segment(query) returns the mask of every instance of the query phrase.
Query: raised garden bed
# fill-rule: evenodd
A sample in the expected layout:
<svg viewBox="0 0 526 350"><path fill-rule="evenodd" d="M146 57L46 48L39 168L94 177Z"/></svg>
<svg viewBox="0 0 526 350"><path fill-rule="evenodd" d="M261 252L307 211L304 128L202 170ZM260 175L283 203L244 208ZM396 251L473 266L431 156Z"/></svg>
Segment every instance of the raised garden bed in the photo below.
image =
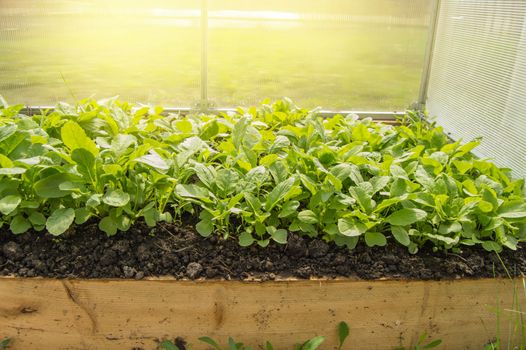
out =
<svg viewBox="0 0 526 350"><path fill-rule="evenodd" d="M61 104L52 112L29 117L20 115L18 106L0 109L0 245L0 310L0 329L14 339L14 348L29 349L37 345L55 349L153 348L158 340L177 337L230 336L254 345L270 339L278 349L286 349L299 340L318 334L331 335L339 321L347 321L352 328L351 345L361 349L413 344L423 331L443 340L448 349L478 348L496 335L496 313L490 308L513 309L517 302L514 281L494 278L519 276L526 267L525 254L520 243L525 239L526 208L522 180L511 180L507 171L469 153L479 142L451 142L441 130L420 120L418 113L409 113L397 127L341 115L327 120L284 101L235 114L164 116L160 108L134 108L111 100L100 104L90 101L75 108ZM501 318L501 334L506 334L507 321ZM28 279L19 277L51 277L56 279ZM335 347L329 336L326 349ZM108 280L122 277L136 281Z"/></svg>
<svg viewBox="0 0 526 350"><path fill-rule="evenodd" d="M512 308L513 284L506 280L413 281L278 281L261 283L229 281L205 281L199 282L160 280L155 281L95 280L15 279L0 279L0 330L13 339L13 349L155 349L159 341L180 336L195 343L198 350L209 348L195 342L198 337L208 335L224 341L229 336L249 344L263 344L265 340L271 340L276 349L292 349L294 344L300 340L322 334L328 337L322 349L335 349L337 343L336 324L342 320L348 322L352 333L344 349L391 349L401 344L408 347L414 344L423 332L443 341L442 349L479 349L496 335L496 315L494 309L500 299L502 308ZM510 323L504 318L500 334L507 336Z"/></svg>

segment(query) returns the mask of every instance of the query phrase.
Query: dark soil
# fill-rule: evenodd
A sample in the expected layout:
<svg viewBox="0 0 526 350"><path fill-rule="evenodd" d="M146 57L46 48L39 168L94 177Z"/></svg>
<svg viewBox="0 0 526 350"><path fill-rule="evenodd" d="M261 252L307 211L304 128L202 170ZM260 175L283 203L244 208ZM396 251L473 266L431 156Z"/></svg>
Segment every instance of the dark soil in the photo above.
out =
<svg viewBox="0 0 526 350"><path fill-rule="evenodd" d="M406 248L394 243L381 248L370 248L360 245L353 251L316 239L291 236L287 245L271 244L266 248L255 246L247 248L240 247L235 239L225 240L214 237L206 239L195 233L191 226L183 227L165 224L152 229L140 223L127 232L108 237L97 229L96 224L90 223L77 227L60 238L41 233L33 233L17 236L0 231L0 275L35 276L62 278L128 278L141 279L152 276L172 276L178 279L247 279L268 280L280 278L345 277L368 279L388 278L393 279L446 279L506 276L505 269L496 254L487 252L480 248L467 247L460 253L433 252L425 248L415 255L408 254ZM500 256L510 273L517 276L526 270L526 249L515 251L505 250Z"/></svg>

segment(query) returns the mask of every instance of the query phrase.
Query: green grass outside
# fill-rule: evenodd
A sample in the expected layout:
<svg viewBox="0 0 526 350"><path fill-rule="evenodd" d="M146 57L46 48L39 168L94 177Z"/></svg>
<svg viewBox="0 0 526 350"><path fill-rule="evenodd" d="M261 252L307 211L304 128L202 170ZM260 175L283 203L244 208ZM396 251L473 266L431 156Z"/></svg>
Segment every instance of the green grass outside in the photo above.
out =
<svg viewBox="0 0 526 350"><path fill-rule="evenodd" d="M427 28L415 26L391 26L384 24L325 22L268 25L260 24L243 28L211 20L209 38L209 99L218 107L256 104L266 97L274 99L287 96L306 108L320 106L329 109L379 110L401 110L413 103L417 98L427 35ZM31 105L48 105L60 100L72 101L91 96L98 98L119 95L125 100L156 103L171 106L190 106L198 102L200 90L200 33L197 20L168 20L161 18L114 17L94 18L58 16L30 17L0 22L0 93L10 102Z"/></svg>

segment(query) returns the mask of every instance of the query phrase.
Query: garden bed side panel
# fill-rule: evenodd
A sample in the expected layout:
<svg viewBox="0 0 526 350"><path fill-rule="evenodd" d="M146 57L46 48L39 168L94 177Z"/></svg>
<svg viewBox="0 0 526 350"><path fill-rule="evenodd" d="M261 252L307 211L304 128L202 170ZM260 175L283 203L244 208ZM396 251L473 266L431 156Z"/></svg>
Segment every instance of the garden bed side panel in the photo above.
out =
<svg viewBox="0 0 526 350"><path fill-rule="evenodd" d="M500 302L501 310L513 308L514 281L495 279L440 281L286 281L264 282L144 280L68 280L0 278L0 337L10 337L13 341L11 350L26 349L155 349L159 339L172 339L179 335L195 344L193 350L206 349L196 339L207 334L224 343L229 335L254 347L270 339L276 349L291 349L294 343L316 335L326 335L326 341L321 349L335 349L337 344L336 326L341 321L347 321L352 332L344 349L385 349L400 345L414 345L420 334L426 332L434 339L443 339L442 349L481 349L483 344L494 337L496 332L496 305ZM506 334L509 323L503 315L501 334Z"/></svg>

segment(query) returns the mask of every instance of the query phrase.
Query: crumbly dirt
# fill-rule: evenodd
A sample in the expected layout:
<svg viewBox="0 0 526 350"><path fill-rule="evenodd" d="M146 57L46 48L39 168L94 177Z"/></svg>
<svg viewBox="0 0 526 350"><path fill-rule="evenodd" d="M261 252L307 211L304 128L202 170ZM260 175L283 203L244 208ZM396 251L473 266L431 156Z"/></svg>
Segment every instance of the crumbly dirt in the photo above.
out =
<svg viewBox="0 0 526 350"><path fill-rule="evenodd" d="M34 232L16 236L4 229L0 230L0 276L14 275L26 277L81 278L117 278L140 279L155 276L172 276L179 279L271 280L285 278L335 278L339 277L367 279L449 279L506 276L506 272L498 256L477 247L465 247L461 253L435 252L425 248L415 255L409 254L404 246L389 244L385 247L370 248L360 245L353 251L320 240L291 235L287 245L272 243L266 248L255 247L241 248L234 239L225 240L215 237L204 238L195 233L191 225L160 224L153 229L139 223L126 232L110 237L99 231L96 224L90 223L74 228L62 237L54 237L48 234ZM519 275L526 270L526 251L521 247L516 251L506 250L499 255L511 275Z"/></svg>

